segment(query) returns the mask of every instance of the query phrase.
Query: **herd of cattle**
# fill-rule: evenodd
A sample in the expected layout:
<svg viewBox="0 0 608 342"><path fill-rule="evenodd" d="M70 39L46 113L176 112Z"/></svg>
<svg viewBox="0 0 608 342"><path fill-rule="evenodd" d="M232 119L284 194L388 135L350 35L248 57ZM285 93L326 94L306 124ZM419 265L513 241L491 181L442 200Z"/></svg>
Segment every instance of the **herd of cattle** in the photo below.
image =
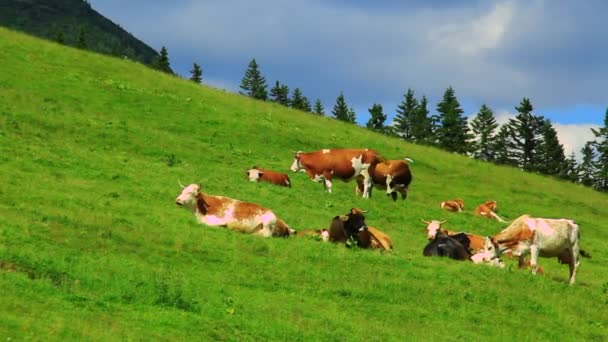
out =
<svg viewBox="0 0 608 342"><path fill-rule="evenodd" d="M443 221L423 221L427 226L428 243L423 250L424 256L445 256L459 260L470 260L474 262L503 267L502 255L518 258L518 266L526 265L525 256L530 255L529 266L534 273L543 271L538 265L538 257L557 257L558 261L569 265L570 274L569 283L574 284L577 269L580 263L579 256L591 257L579 247L579 227L574 221L567 219L545 219L522 215L496 235L488 237L462 232L453 232L442 228ZM313 236L321 240L339 243L354 244L362 248L375 248L392 251L393 243L388 234L366 224L363 210L353 208L347 214L334 217L328 229L308 230L294 230L270 210L259 205L226 197L206 194L198 184L180 185L183 191L176 199L176 204L191 209L200 223L212 226L218 226L245 233L256 234L266 237L307 236ZM322 182L326 190L331 193L333 178L348 180L355 178L357 182L355 192L365 198L370 198L373 186L384 189L396 201L398 192L405 200L412 178L410 167L411 159L397 160L385 160L377 151L370 149L325 149L309 153L297 152L290 169L294 172L303 171L315 182ZM283 173L254 167L246 172L248 179L254 182L263 181L287 187L292 185L288 176ZM507 222L496 214L497 204L494 200L477 206L474 214L503 222ZM460 199L441 202L440 208L458 213L464 209L464 202Z"/></svg>

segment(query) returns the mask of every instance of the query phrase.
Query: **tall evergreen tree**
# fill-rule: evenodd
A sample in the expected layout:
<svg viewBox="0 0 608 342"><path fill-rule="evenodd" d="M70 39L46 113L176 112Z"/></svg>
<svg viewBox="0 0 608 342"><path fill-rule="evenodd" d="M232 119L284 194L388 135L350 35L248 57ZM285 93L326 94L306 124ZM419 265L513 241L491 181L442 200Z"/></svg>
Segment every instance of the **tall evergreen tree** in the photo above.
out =
<svg viewBox="0 0 608 342"><path fill-rule="evenodd" d="M303 96L302 101L302 110L306 112L312 112L312 108L311 104L309 100L306 96Z"/></svg>
<svg viewBox="0 0 608 342"><path fill-rule="evenodd" d="M190 70L191 75L190 80L196 83L199 83L199 85L202 81L202 69L200 65L196 63L193 63L193 68L194 69Z"/></svg>
<svg viewBox="0 0 608 342"><path fill-rule="evenodd" d="M352 106L349 108L348 115L348 122L355 124L356 124L356 114L354 108Z"/></svg>
<svg viewBox="0 0 608 342"><path fill-rule="evenodd" d="M595 152L594 147L595 142L591 141L587 142L581 150L582 157L582 161L578 166L577 171L580 183L586 186L594 186L594 177L596 173L596 158L597 156Z"/></svg>
<svg viewBox="0 0 608 342"><path fill-rule="evenodd" d="M321 116L325 116L324 107L321 102L321 100L317 98L317 99L314 106L313 113Z"/></svg>
<svg viewBox="0 0 608 342"><path fill-rule="evenodd" d="M508 147L511 151L513 157L517 162L519 167L525 171L534 171L538 169L539 165L538 156L539 140L541 139L543 118L532 115L533 107L528 98L523 98L519 107L514 108L519 112L514 119L510 119L508 124L510 133Z"/></svg>
<svg viewBox="0 0 608 342"><path fill-rule="evenodd" d="M85 27L80 27L80 29L77 41L77 47L81 49L86 49L88 45L87 42L86 32L84 28Z"/></svg>
<svg viewBox="0 0 608 342"><path fill-rule="evenodd" d="M494 159L494 152L492 144L496 129L499 126L494 117L493 111L487 106L483 104L478 113L471 123L472 130L475 136L476 140L474 144L472 144L473 148L473 156L474 158L486 161L490 161Z"/></svg>
<svg viewBox="0 0 608 342"><path fill-rule="evenodd" d="M503 165L516 165L516 163L513 159L509 151L508 146L509 139L510 135L510 128L506 125L502 125L495 136L491 145L491 149L493 152L493 160L496 164Z"/></svg>
<svg viewBox="0 0 608 342"><path fill-rule="evenodd" d="M292 108L300 110L305 110L304 97L300 89L296 87L293 91L292 97L290 101L290 104Z"/></svg>
<svg viewBox="0 0 608 342"><path fill-rule="evenodd" d="M445 90L442 101L437 106L437 111L439 115L441 125L438 130L437 135L439 146L444 149L453 152L465 154L470 150L469 142L472 138L466 119L463 115L464 111L460 107L460 105L455 95L453 88L450 86Z"/></svg>
<svg viewBox="0 0 608 342"><path fill-rule="evenodd" d="M435 140L432 137L433 132L431 118L429 117L428 102L426 96L422 96L421 100L420 100L412 118L410 121L410 129L412 140L417 143L431 143Z"/></svg>
<svg viewBox="0 0 608 342"><path fill-rule="evenodd" d="M544 174L565 177L567 172L565 162L566 160L563 145L559 143L556 131L549 120L544 120L541 124L542 140L539 141L538 155L536 159L538 163L537 170Z"/></svg>
<svg viewBox="0 0 608 342"><path fill-rule="evenodd" d="M333 117L339 120L343 121L350 122L349 113L349 109L346 103L343 93L341 92L337 99L332 111Z"/></svg>
<svg viewBox="0 0 608 342"><path fill-rule="evenodd" d="M604 192L608 191L608 108L605 113L604 126L598 129L591 129L596 139L594 144L597 152L597 159L595 164L594 185L597 190Z"/></svg>
<svg viewBox="0 0 608 342"><path fill-rule="evenodd" d="M560 177L570 181L573 182L577 182L579 177L578 176L578 166L575 155L574 150L566 160L565 163L564 171L560 176Z"/></svg>
<svg viewBox="0 0 608 342"><path fill-rule="evenodd" d="M250 62L243 78L242 77L240 88L244 91L240 93L253 98L265 101L268 95L266 82L259 69L259 67L254 57Z"/></svg>
<svg viewBox="0 0 608 342"><path fill-rule="evenodd" d="M394 128L395 132L404 139L409 140L412 138L412 119L416 114L417 109L418 111L418 102L414 95L414 91L412 89L408 88L407 92L404 95L404 99L398 106L396 111L397 113L394 119L395 123Z"/></svg>
<svg viewBox="0 0 608 342"><path fill-rule="evenodd" d="M270 96L273 102L275 102L285 106L289 106L289 87L286 85L281 85L279 81L277 80L274 87L270 89Z"/></svg>
<svg viewBox="0 0 608 342"><path fill-rule="evenodd" d="M165 46L162 46L157 59L155 63L155 68L166 73L173 74L173 72L170 67L169 57L168 56L168 52Z"/></svg>
<svg viewBox="0 0 608 342"><path fill-rule="evenodd" d="M371 130L383 133L386 131L385 122L387 119L387 115L383 113L383 108L381 104L374 103L372 107L368 109L371 116L367 123L366 122L366 127Z"/></svg>

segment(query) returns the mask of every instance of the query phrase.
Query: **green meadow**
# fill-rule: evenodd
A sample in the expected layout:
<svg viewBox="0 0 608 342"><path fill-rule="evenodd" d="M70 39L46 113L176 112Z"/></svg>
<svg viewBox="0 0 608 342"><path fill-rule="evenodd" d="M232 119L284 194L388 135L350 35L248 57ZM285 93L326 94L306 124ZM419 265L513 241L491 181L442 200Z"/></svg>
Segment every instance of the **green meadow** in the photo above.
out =
<svg viewBox="0 0 608 342"><path fill-rule="evenodd" d="M409 144L359 127L251 99L156 72L140 64L81 51L0 29L0 340L281 340L462 341L466 340L553 341L608 340L608 196L571 183L481 162L428 147ZM487 235L500 231L507 225L473 216L474 206L487 200L497 200L500 215L509 221L521 215L574 219L581 228L581 246L594 257L582 260L575 285L568 286L568 267L552 259L540 258L545 274L535 276L517 268L511 259L505 270L446 259L422 257L426 236L421 219L447 219L446 228ZM348 248L304 238L261 238L197 224L193 214L174 204L179 191L178 178L183 183L201 183L205 192L258 203L271 209L295 229L328 227L332 218L356 206L368 210L367 223L389 233L396 247L392 253ZM407 200L394 202L379 190L368 201L354 196L355 183L334 182L334 194L325 193L321 184L310 181L304 173L291 174L292 189L246 181L244 171L253 165L288 172L294 152L341 147L373 147L390 159L412 158L413 180ZM440 201L457 197L465 200L465 212L456 214L439 210Z"/></svg>

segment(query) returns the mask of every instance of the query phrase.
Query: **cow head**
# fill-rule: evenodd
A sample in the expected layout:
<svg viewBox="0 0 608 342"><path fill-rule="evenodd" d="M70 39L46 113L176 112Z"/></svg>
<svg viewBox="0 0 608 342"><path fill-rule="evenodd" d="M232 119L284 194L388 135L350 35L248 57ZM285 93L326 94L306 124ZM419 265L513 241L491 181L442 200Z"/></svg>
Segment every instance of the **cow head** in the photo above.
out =
<svg viewBox="0 0 608 342"><path fill-rule="evenodd" d="M290 169L292 172L296 172L303 169L303 168L300 162L300 157L303 152L302 151L298 151L294 156L294 160L290 168Z"/></svg>
<svg viewBox="0 0 608 342"><path fill-rule="evenodd" d="M246 171L247 176L250 181L252 182L256 182L261 178L264 173L255 166L254 167Z"/></svg>
<svg viewBox="0 0 608 342"><path fill-rule="evenodd" d="M483 263L502 268L506 267L504 263L500 257L500 250L495 242L492 237L486 237L484 243L484 251L476 254L471 257L472 261L477 264L479 263Z"/></svg>
<svg viewBox="0 0 608 342"><path fill-rule="evenodd" d="M495 201L486 201L484 205L490 210L495 212L496 210L497 212L497 202Z"/></svg>
<svg viewBox="0 0 608 342"><path fill-rule="evenodd" d="M446 222L448 221L446 220L440 221L434 220L430 221L430 222L423 219L421 221L428 225L427 226L426 228L427 232L427 239L432 241L441 230L441 225Z"/></svg>
<svg viewBox="0 0 608 342"><path fill-rule="evenodd" d="M201 189L201 185L193 184L187 186L179 185L183 188L181 193L176 199L176 204L181 206L192 207L196 206L197 201L197 197Z"/></svg>

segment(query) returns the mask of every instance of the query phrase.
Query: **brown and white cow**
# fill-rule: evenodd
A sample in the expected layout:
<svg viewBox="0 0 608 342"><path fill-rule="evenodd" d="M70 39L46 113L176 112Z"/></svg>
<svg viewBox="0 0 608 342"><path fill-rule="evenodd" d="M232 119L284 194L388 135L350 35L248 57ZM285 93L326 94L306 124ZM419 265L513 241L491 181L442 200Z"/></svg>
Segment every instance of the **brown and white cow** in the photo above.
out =
<svg viewBox="0 0 608 342"><path fill-rule="evenodd" d="M408 162L414 162L410 159L406 158L403 160L386 160L375 165L375 167L370 167L372 181L375 186L386 190L387 196L390 195L395 202L397 198L397 191L401 194L402 199L406 199L409 186L412 180L412 177ZM363 177L359 176L357 179L357 185L355 189L357 194L361 194L364 189Z"/></svg>
<svg viewBox="0 0 608 342"><path fill-rule="evenodd" d="M176 199L176 204L192 210L194 213L199 223L214 226L225 227L229 229L245 233L256 234L266 237L275 236L288 236L296 232L283 221L278 218L272 211L257 204L242 201L222 196L217 196L205 194L201 190L201 186L196 184L191 184L183 188L182 192Z"/></svg>
<svg viewBox="0 0 608 342"><path fill-rule="evenodd" d="M524 262L524 257L529 253L531 257L530 264L533 272L537 273L538 257L557 257L560 261L568 264L570 273L569 283L574 284L577 270L580 264L579 258L580 248L580 233L578 225L571 219L557 219L535 218L528 215L522 215L501 232L491 237L486 237L485 250L489 257L499 256L505 251L510 250L514 256L518 256L520 267Z"/></svg>
<svg viewBox="0 0 608 342"><path fill-rule="evenodd" d="M441 232L450 236L461 234L465 234L469 241L469 248L472 254L475 254L484 251L485 237L478 235L468 233L464 232L457 232L448 230L440 226L448 220L440 221L435 220L429 221L423 220L421 221L427 224L426 231L427 229L427 240L431 241L435 238L438 232Z"/></svg>
<svg viewBox="0 0 608 342"><path fill-rule="evenodd" d="M246 171L248 179L252 182L268 182L273 184L287 187L291 187L291 183L289 178L287 174L265 169L258 168L257 166L253 166L252 168Z"/></svg>
<svg viewBox="0 0 608 342"><path fill-rule="evenodd" d="M457 199L445 201L440 203L440 208L449 211L456 212L460 212L463 210L464 206L464 202L462 199L458 198Z"/></svg>
<svg viewBox="0 0 608 342"><path fill-rule="evenodd" d="M501 218L496 214L497 206L497 202L495 201L488 201L476 207L475 211L475 215L478 216L485 217L487 218L496 220L500 222L506 222L505 220Z"/></svg>
<svg viewBox="0 0 608 342"><path fill-rule="evenodd" d="M297 152L290 168L293 172L304 170L313 181L319 182L324 180L325 189L331 193L332 189L332 178L338 178L347 181L360 175L363 177L363 198L369 198L371 190L372 180L370 174L370 167L384 160L377 151L370 149L324 149L319 151L305 153L301 151Z"/></svg>

